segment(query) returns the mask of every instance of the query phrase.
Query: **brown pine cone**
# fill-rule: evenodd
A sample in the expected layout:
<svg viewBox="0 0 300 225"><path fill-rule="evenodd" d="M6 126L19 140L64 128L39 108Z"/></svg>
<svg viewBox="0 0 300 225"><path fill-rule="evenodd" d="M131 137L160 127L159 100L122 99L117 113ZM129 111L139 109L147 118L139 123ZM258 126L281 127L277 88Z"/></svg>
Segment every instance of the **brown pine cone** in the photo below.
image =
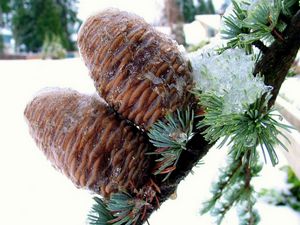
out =
<svg viewBox="0 0 300 225"><path fill-rule="evenodd" d="M162 118L168 113L174 111L188 102L190 96L189 91L192 85L192 80L190 68L178 49L177 44L165 35L157 31L144 21L141 17L122 11L110 9L89 18L82 27L78 35L78 43L82 57L90 71L91 76L99 93L106 101L111 106L125 118L130 120L140 127L147 129L157 120Z"/></svg>
<svg viewBox="0 0 300 225"><path fill-rule="evenodd" d="M53 165L71 179L78 187L87 188L106 197L111 193L120 190L132 190L132 188L139 188L147 178L147 174L149 166L149 160L145 153L149 147L146 140L137 129L128 125L125 120L120 120L116 114L97 96L88 96L69 89L58 89L43 93L33 99L27 106L25 110L25 115L29 125L31 134L36 142Z"/></svg>

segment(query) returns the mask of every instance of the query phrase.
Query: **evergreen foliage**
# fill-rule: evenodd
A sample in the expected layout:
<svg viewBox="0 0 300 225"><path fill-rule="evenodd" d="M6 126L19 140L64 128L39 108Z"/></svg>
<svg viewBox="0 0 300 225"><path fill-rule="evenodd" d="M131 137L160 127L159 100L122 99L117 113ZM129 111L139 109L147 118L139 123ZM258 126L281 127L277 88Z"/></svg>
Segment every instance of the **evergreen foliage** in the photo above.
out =
<svg viewBox="0 0 300 225"><path fill-rule="evenodd" d="M177 3L179 7L185 23L190 23L194 21L195 20L195 16L199 14L214 14L216 13L212 0L198 0L196 5L193 0L176 0Z"/></svg>
<svg viewBox="0 0 300 225"><path fill-rule="evenodd" d="M7 22L6 17L5 19L5 15L9 13L11 9L9 4L10 2L10 0L1 0L0 3L0 28L4 27ZM0 31L0 53L1 55L4 51L4 39Z"/></svg>
<svg viewBox="0 0 300 225"><path fill-rule="evenodd" d="M296 13L300 6L300 4L299 0L284 0L280 3L282 4L281 8L282 6L282 13L287 16L290 17Z"/></svg>
<svg viewBox="0 0 300 225"><path fill-rule="evenodd" d="M249 28L243 27L243 21L247 16L247 12L241 8L239 4L235 1L233 0L232 3L234 7L232 13L229 15L223 17L223 21L224 25L223 29L221 31L223 38L228 39L230 40L227 42L227 47L223 48L226 49L237 47L243 48L248 50L252 46L248 44L243 43L245 42L240 41L239 35L242 34L249 34L250 32Z"/></svg>
<svg viewBox="0 0 300 225"><path fill-rule="evenodd" d="M59 6L60 10L60 17L61 23L64 33L68 41L67 43L63 43L64 48L68 49L69 50L75 50L76 48L75 43L73 43L70 39L71 34L77 32L76 27L78 27L81 22L77 17L77 9L76 5L78 2L78 0L56 0L56 4Z"/></svg>
<svg viewBox="0 0 300 225"><path fill-rule="evenodd" d="M13 6L14 10L12 19L13 31L17 46L25 45L27 51L36 52L40 50L47 36L55 36L59 37L64 47L69 50L74 48L70 38L69 27L73 27L76 16L76 9L72 6L77 0L67 1L41 0L13 0Z"/></svg>
<svg viewBox="0 0 300 225"><path fill-rule="evenodd" d="M180 110L173 114L168 114L165 119L165 121L159 121L154 124L148 134L150 141L154 146L158 148L155 152L148 154L156 154L162 156L156 160L157 164L156 169L154 172L154 175L163 174L167 174L164 180L166 180L170 175L172 171L176 169L176 165L183 150L187 150L186 146L189 140L193 137L193 133L194 113L189 107L188 109L180 111Z"/></svg>
<svg viewBox="0 0 300 225"><path fill-rule="evenodd" d="M237 158L231 153L230 153L227 160L227 164L224 168L220 169L220 175L217 182L212 185L211 193L212 197L211 199L204 203L201 212L203 214L209 212L216 220L216 224L220 225L222 222L226 214L232 207L236 206L238 213L241 225L253 225L258 224L259 220L259 216L257 212L254 208L254 205L256 201L255 194L254 190L250 183L252 178L258 175L262 168L261 164L256 161L256 164L250 167L249 154L246 153L241 155Z"/></svg>
<svg viewBox="0 0 300 225"><path fill-rule="evenodd" d="M11 9L10 4L10 0L1 0L0 3L1 12L4 13L8 13Z"/></svg>
<svg viewBox="0 0 300 225"><path fill-rule="evenodd" d="M243 112L228 113L224 114L224 98L210 92L202 92L198 90L194 93L198 96L200 106L204 108L205 112L202 119L197 125L199 129L205 129L202 133L207 140L213 143L218 140L222 140L218 147L221 147L227 144L229 148L229 156L228 165L220 171L220 176L215 184L212 185L212 198L205 203L202 213L209 213L216 218L216 224L220 225L227 212L236 205L241 225L257 225L259 221L259 216L254 207L256 200L256 194L251 184L252 178L258 175L262 167L259 160L259 155L257 149L260 146L265 161L267 162L266 155L268 155L273 167L279 162L275 150L275 146L279 143L282 147L286 148L278 138L280 136L286 138L280 129L286 129L290 128L274 119L277 115L273 113L273 110L268 108L268 102L271 96L269 93L262 94L255 102L244 106L247 110Z"/></svg>
<svg viewBox="0 0 300 225"><path fill-rule="evenodd" d="M127 225L136 224L141 215L143 210L148 203L142 200L133 198L130 194L123 192L114 193L106 203L101 199L97 197L93 198L96 202L92 208L92 210L88 216L89 224L94 225L105 225L109 224L114 225Z"/></svg>
<svg viewBox="0 0 300 225"><path fill-rule="evenodd" d="M113 212L114 219L109 222L115 225L127 224L125 225L135 224L139 218L141 213L142 208L147 204L147 203L142 200L138 199L134 199L133 197L126 193L115 193L117 194L113 194L107 205L107 209L112 212Z"/></svg>
<svg viewBox="0 0 300 225"><path fill-rule="evenodd" d="M200 14L216 14L216 13L212 0L198 0L198 3L199 5L197 9L197 13Z"/></svg>
<svg viewBox="0 0 300 225"><path fill-rule="evenodd" d="M178 5L179 5L180 10L182 15L183 15L184 22L188 23L193 22L195 18L194 18L197 13L196 8L193 2L193 0L176 0Z"/></svg>
<svg viewBox="0 0 300 225"><path fill-rule="evenodd" d="M251 48L251 44L255 44L257 41L261 42L262 41L269 46L275 39L283 40L282 33L286 27L286 17L290 18L297 9L299 9L299 3L295 0L260 0L253 2L251 0L241 1L233 0L233 11L229 15L225 15L223 19L224 26L221 32L224 38L229 40L226 47L223 49L238 47L244 48L249 52Z"/></svg>
<svg viewBox="0 0 300 225"><path fill-rule="evenodd" d="M94 199L96 203L94 204L90 213L88 216L88 220L90 225L107 225L109 221L113 219L113 217L109 210L108 210L106 205L101 198L95 197L94 198Z"/></svg>
<svg viewBox="0 0 300 225"><path fill-rule="evenodd" d="M279 136L287 139L281 131L281 129L288 130L290 127L280 122L281 117L275 114L273 109L269 107L269 103L272 89L268 88L257 95L255 102L250 101L243 106L245 111L239 111L228 113L224 113L224 107L230 105L230 101L224 101L224 96L229 95L229 99L236 99L231 97L234 93L234 86L230 86L231 88L224 89L225 93L221 95L206 88L198 85L198 89L195 93L198 97L200 106L204 108L205 112L202 119L198 124L198 128L204 129L203 134L206 139L212 143L223 138L219 146L220 147L226 144L230 147L228 164L224 169L220 171L220 176L218 180L212 187L212 198L205 203L202 213L210 212L216 219L216 224L221 224L223 219L226 214L232 207L237 206L240 224L251 225L258 224L259 220L258 212L254 209L256 194L251 184L252 178L258 175L262 167L259 162L258 146L262 151L263 157L266 163L268 155L273 167L278 163L278 158L274 148L278 144L287 150L283 143L279 140ZM255 2L247 1L233 1L233 11L228 15L224 17L224 26L222 30L224 37L228 39L227 46L221 49L221 57L226 49L238 47L244 49L249 54L253 53L252 46L259 46L261 51L267 48L264 44L268 45L276 40L283 41L282 33L287 25L285 20L293 15L289 14L294 10L295 6L299 8L299 3L292 0L283 1L277 0L260 0ZM239 57L240 63L235 62L237 72L231 71L232 78L239 79L243 78L236 73L249 71L238 69L244 65L242 57ZM207 81L218 83L223 80L223 73L219 73L213 74L209 73L211 79ZM196 64L195 68L197 72L203 75L202 67ZM219 63L226 61L226 58L219 57ZM249 96L249 93L241 93L239 94ZM212 70L209 72L215 72L218 70ZM257 78L252 75L254 81ZM227 64L233 61L229 60ZM225 69L225 73L229 72Z"/></svg>
<svg viewBox="0 0 300 225"><path fill-rule="evenodd" d="M266 162L266 152L273 166L279 162L274 147L278 144L285 148L286 148L278 138L280 136L286 138L283 133L278 129L282 128L288 130L289 126L281 123L273 118L279 115L274 114L272 109L268 109L268 100L270 99L270 95L266 95L266 97L257 99L255 103L248 106L248 110L244 113L223 114L223 99L208 93L200 94L199 93L200 105L206 109L206 112L203 119L198 123L198 128L206 128L203 133L204 137L209 141L214 142L221 138L224 138L220 145L221 148L229 139L229 144L234 144L231 150L233 155L237 158L246 151L251 151L251 162L256 162L256 147L260 145L265 160Z"/></svg>
<svg viewBox="0 0 300 225"><path fill-rule="evenodd" d="M0 3L0 27L2 27L8 22L6 18L6 15L11 12L11 8L10 3L11 0L1 0Z"/></svg>
<svg viewBox="0 0 300 225"><path fill-rule="evenodd" d="M46 38L44 41L41 52L42 54L43 59L60 59L65 57L67 53L65 49L63 47L60 38L56 36L50 36L52 37L46 36Z"/></svg>

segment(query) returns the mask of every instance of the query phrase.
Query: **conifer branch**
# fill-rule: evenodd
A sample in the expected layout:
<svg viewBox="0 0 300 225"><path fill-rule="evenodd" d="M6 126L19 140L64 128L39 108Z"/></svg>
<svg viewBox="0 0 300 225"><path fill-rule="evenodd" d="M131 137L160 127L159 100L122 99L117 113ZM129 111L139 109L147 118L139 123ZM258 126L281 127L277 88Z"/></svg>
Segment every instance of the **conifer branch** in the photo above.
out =
<svg viewBox="0 0 300 225"><path fill-rule="evenodd" d="M283 33L284 41L276 41L271 45L257 64L254 71L254 74L263 74L264 76L266 85L273 86L272 97L269 102L269 107L273 105L279 92L281 86L284 80L287 75L290 68L293 63L298 52L300 47L300 10L298 10L295 15L291 19L291 23L287 25L287 27Z"/></svg>
<svg viewBox="0 0 300 225"><path fill-rule="evenodd" d="M244 175L245 180L246 200L244 204L245 204L245 209L247 209L242 211L246 211L249 215L248 218L245 218L241 217L240 222L241 220L241 224L249 225L253 225L257 224L258 220L257 219L258 216L256 215L257 213L254 208L255 200L253 196L253 193L254 191L251 185L251 181L253 177L257 175L259 171L255 174L252 173L251 164L251 155L250 151L248 151L245 156L246 160L245 165L245 177Z"/></svg>
<svg viewBox="0 0 300 225"><path fill-rule="evenodd" d="M286 138L282 132L278 129L281 128L288 130L290 127L277 121L273 117L278 115L274 114L272 109L268 110L268 103L271 96L268 94L263 98L258 98L255 103L248 106L248 110L244 113L239 113L223 114L223 104L224 102L222 98L209 93L199 93L200 105L206 109L203 120L199 121L198 128L206 128L202 133L207 141L214 142L220 138L224 138L219 147L221 147L225 144L227 140L231 141L228 143L233 143L232 151L237 159L247 151L251 152L251 159L256 160L256 149L257 145L261 146L264 155L268 154L270 160L273 166L279 162L274 147L277 143L286 149L282 142L278 139L277 134L285 138Z"/></svg>
<svg viewBox="0 0 300 225"><path fill-rule="evenodd" d="M238 213L240 217L240 224L247 225L254 225L258 224L259 216L254 208L255 201L254 194L254 190L251 184L251 179L259 174L261 167L257 161L255 166L253 163L253 159L251 157L250 151L246 152L237 159L230 153L228 156L228 161L226 166L220 171L220 175L218 179L218 182L212 185L212 191L211 189L212 198L208 201L204 203L204 207L201 212L203 214L209 212L212 216L216 218L216 224L220 225L222 222L227 212L235 205L237 206Z"/></svg>
<svg viewBox="0 0 300 225"><path fill-rule="evenodd" d="M185 110L177 110L176 113L170 114L167 115L164 121L159 121L153 125L151 129L148 134L151 143L158 148L155 152L149 153L162 156L156 160L157 164L154 169L154 175L163 174L167 174L163 180L163 182L167 180L171 174L171 172L175 170L180 156L183 150L187 150L187 144L194 134L193 132L194 120L194 112L189 107Z"/></svg>
<svg viewBox="0 0 300 225"><path fill-rule="evenodd" d="M265 94L264 97L260 96L255 102L245 107L248 110L243 113L224 113L223 109L224 101L221 97L217 97L216 94L196 92L200 100L200 104L205 110L204 118L198 123L198 128L206 128L202 133L207 140L213 142L221 138L224 138L219 146L221 147L228 142L233 145L230 147L229 156L230 159L226 169L222 169L218 182L213 185L212 192L212 198L204 204L203 213L210 212L216 219L216 223L220 225L227 212L236 204L240 206L240 218L241 224L250 225L256 225L259 220L259 216L254 208L255 202L254 191L250 181L260 172L261 168L258 157L257 148L260 144L264 157L267 152L273 165L278 164L278 159L274 147L277 144L284 146L279 140L277 134L285 137L279 130L279 128L289 129L289 127L275 120L272 109L268 109L268 102L270 99L270 94ZM246 215L241 213L247 211Z"/></svg>
<svg viewBox="0 0 300 225"><path fill-rule="evenodd" d="M288 70L299 48L298 44L299 40L296 40L299 35L299 12L292 15L287 15L291 22L287 24L283 32L283 34L285 41L277 45L284 46L280 51L277 51L275 46L278 41L276 40L269 46L265 53L256 66L255 73L265 74L264 75L266 79L266 84L273 86L272 99L275 99L277 95L275 90L280 88L281 84L280 80L269 82L275 77L285 77ZM175 190L180 181L191 171L193 167L207 152L210 147L214 142L208 143L199 132L194 131L195 133L192 139L187 143L187 151L182 151L181 155L177 163L176 168L168 178L167 182L163 182L158 176L157 182L161 190L161 194L158 199L160 203L164 202ZM256 211L253 207L255 203L254 193L252 191L246 195L245 192L243 194L245 201L240 201L247 204L240 205L240 209L241 224L258 224L259 217ZM230 40L227 48L238 47L243 47L242 44L247 44L249 40L253 40L254 42L262 39L255 36L250 36L245 43L242 35L242 39L235 39L235 41ZM144 219L138 222L137 225L141 225L155 209L147 210L147 214ZM252 162L250 169L255 171L250 174L254 175L259 166L255 166ZM235 30L242 28L245 34L249 34L249 28L244 28L237 26ZM251 218L244 218L243 215L246 215L249 210L253 212ZM272 64L268 63L268 59L273 57L277 60L271 59ZM229 21L233 24L241 25L235 21ZM274 102L271 100L268 104L272 106ZM270 34L271 30L269 30L263 34ZM241 152L240 156L242 156L248 151L242 152ZM203 132L206 128L202 127L200 132ZM286 19L282 22L285 23ZM237 41L241 40L240 42L235 42ZM286 54L284 51L286 48ZM257 161L253 160L251 161L255 162ZM246 197L248 195L248 201Z"/></svg>
<svg viewBox="0 0 300 225"><path fill-rule="evenodd" d="M94 197L95 203L92 207L92 209L88 216L88 221L90 225L107 225L109 220L110 222L113 218L113 216L109 210L108 210L106 205L102 199L97 197Z"/></svg>
<svg viewBox="0 0 300 225"><path fill-rule="evenodd" d="M133 197L127 193L121 192L112 194L111 198L105 202L101 199L97 197L93 198L96 202L93 207L88 218L90 225L109 225L107 224L116 225L124 225L122 224L130 225L134 225L142 219L142 210L150 204L138 198Z"/></svg>
<svg viewBox="0 0 300 225"><path fill-rule="evenodd" d="M201 211L201 214L204 214L212 210L225 192L230 186L234 186L232 185L237 182L237 180L240 176L242 165L242 157L238 159L229 156L227 166L222 169L220 169L220 177L218 178L218 182L213 184L211 192L212 192L212 197L209 201L205 202Z"/></svg>

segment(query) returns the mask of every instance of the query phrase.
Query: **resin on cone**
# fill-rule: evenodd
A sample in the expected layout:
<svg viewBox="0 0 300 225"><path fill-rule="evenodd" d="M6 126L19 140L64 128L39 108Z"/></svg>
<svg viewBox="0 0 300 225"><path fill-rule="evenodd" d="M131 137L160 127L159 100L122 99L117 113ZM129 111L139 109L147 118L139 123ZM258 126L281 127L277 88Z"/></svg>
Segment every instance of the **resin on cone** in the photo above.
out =
<svg viewBox="0 0 300 225"><path fill-rule="evenodd" d="M147 130L156 121L163 118L167 113L172 112L184 105L189 101L190 94L189 91L192 87L192 82L191 71L187 62L179 51L177 44L165 35L157 31L140 17L130 13L114 9L110 9L89 17L82 27L78 35L78 43L81 55L90 72L90 74L101 97L125 118L131 120L137 125Z"/></svg>
<svg viewBox="0 0 300 225"><path fill-rule="evenodd" d="M25 116L29 125L31 134L40 148L51 162L55 168L62 172L71 179L73 183L82 188L87 188L106 197L112 193L122 190L131 190L134 188L139 188L147 178L149 163L149 159L145 154L149 147L146 140L137 129L127 124L125 120L120 120L110 107L97 96L92 96L84 95L69 89L56 89L42 93L33 99L27 106L25 110Z"/></svg>

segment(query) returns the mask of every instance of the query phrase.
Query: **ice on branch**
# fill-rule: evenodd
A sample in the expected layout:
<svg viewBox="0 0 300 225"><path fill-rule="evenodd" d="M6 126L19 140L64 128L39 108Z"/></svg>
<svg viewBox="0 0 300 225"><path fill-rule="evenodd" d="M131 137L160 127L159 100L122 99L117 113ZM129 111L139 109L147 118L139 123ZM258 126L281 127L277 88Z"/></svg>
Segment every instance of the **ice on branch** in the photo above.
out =
<svg viewBox="0 0 300 225"><path fill-rule="evenodd" d="M201 91L203 93L211 93L224 99L224 105L223 112L224 114L237 113L241 113L247 110L247 105L254 103L256 99L269 90L269 87L264 85L262 77L257 76L253 77L253 71L255 63L255 59L253 55L246 55L243 49L228 49L221 54L217 54L214 49L210 49L206 50L202 50L188 54L193 68L193 75L196 89Z"/></svg>

